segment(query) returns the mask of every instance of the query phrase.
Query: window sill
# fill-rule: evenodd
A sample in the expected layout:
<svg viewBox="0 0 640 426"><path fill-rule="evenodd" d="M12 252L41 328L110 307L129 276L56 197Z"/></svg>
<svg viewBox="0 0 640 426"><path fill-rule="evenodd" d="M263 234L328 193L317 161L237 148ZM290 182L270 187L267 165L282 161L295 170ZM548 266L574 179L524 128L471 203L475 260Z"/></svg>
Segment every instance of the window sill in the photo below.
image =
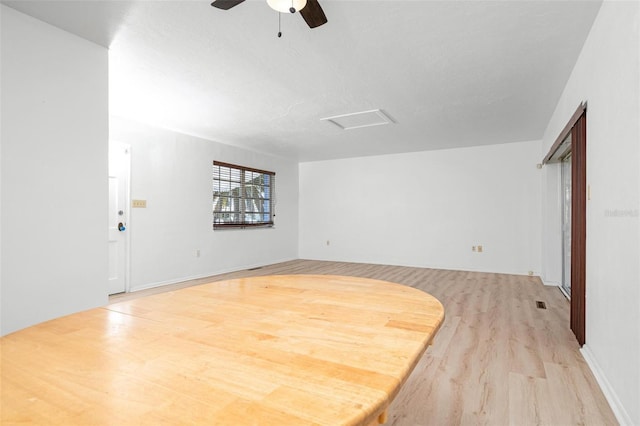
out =
<svg viewBox="0 0 640 426"><path fill-rule="evenodd" d="M226 224L224 225L214 225L213 228L214 231L223 230L235 230L256 229L270 229L276 226L273 224Z"/></svg>

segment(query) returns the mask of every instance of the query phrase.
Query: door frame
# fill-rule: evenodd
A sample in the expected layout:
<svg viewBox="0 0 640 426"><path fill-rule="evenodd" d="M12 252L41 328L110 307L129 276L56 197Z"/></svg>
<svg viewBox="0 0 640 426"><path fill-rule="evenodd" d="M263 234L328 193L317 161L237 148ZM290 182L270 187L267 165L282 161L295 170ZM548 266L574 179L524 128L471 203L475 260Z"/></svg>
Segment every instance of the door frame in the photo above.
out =
<svg viewBox="0 0 640 426"><path fill-rule="evenodd" d="M586 119L587 103L583 101L577 109L552 146L549 152L543 160L543 164L557 161L562 154L566 153L567 147L562 144L570 133L572 162L571 172L572 176L571 205L572 210L571 215L571 302L570 327L582 347L586 341L586 207L587 195L586 172L587 163L586 152Z"/></svg>

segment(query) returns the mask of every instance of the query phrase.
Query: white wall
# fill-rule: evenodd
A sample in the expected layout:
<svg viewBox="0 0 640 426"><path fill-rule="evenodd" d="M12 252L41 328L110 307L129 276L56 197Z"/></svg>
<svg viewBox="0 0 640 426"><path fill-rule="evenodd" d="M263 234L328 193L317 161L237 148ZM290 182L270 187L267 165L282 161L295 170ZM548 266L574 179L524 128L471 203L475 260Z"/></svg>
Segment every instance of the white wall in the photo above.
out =
<svg viewBox="0 0 640 426"><path fill-rule="evenodd" d="M467 148L306 163L300 164L300 230L299 249L301 258L360 262L523 274L533 271L537 275L540 269L540 171L535 167L539 161L540 141ZM484 253L472 253L473 245L483 245Z"/></svg>
<svg viewBox="0 0 640 426"><path fill-rule="evenodd" d="M108 50L1 5L1 139L2 143L1 176L2 197L1 238L1 333L5 334L42 321L104 304L107 300L107 226L108 68Z"/></svg>
<svg viewBox="0 0 640 426"><path fill-rule="evenodd" d="M591 188L591 198L587 203L586 304L586 344L583 352L597 376L622 424L640 424L640 237L639 220L640 110L639 105L640 81L640 36L638 28L640 3L605 1L602 6L573 71L545 133L541 155L545 154L580 102L587 100L587 183ZM555 250L557 235L552 216L545 215L545 232L543 250ZM554 206L554 177L547 176L548 187L545 187L545 203ZM549 265L550 269L557 269L557 265Z"/></svg>
<svg viewBox="0 0 640 426"><path fill-rule="evenodd" d="M179 281L279 262L297 258L298 210L298 169L295 161L249 151L183 134L151 127L112 116L110 140L131 144L131 199L147 199L147 209L132 209L129 224L131 243L131 289L136 290ZM276 172L276 188L275 227L270 229L221 230L212 231L212 164L215 160ZM194 253L198 248L201 254L199 258Z"/></svg>

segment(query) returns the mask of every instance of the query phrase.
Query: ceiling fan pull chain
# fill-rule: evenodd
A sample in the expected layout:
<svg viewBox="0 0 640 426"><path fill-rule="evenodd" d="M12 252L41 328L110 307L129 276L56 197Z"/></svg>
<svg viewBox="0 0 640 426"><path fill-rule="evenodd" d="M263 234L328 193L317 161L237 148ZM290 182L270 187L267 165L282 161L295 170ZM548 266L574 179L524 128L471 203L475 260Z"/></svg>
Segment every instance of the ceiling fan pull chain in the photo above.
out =
<svg viewBox="0 0 640 426"><path fill-rule="evenodd" d="M281 14L282 13L278 12L278 34L278 38L281 38L282 34L281 29Z"/></svg>

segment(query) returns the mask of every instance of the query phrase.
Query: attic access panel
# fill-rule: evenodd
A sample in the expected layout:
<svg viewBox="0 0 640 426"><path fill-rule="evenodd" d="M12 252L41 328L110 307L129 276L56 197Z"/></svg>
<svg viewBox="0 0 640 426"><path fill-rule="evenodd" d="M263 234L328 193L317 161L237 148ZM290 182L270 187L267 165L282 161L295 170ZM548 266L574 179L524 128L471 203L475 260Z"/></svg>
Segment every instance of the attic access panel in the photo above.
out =
<svg viewBox="0 0 640 426"><path fill-rule="evenodd" d="M330 122L344 130L349 130L374 126L390 124L395 123L383 110L378 109L361 112L346 114L323 118L320 120Z"/></svg>

